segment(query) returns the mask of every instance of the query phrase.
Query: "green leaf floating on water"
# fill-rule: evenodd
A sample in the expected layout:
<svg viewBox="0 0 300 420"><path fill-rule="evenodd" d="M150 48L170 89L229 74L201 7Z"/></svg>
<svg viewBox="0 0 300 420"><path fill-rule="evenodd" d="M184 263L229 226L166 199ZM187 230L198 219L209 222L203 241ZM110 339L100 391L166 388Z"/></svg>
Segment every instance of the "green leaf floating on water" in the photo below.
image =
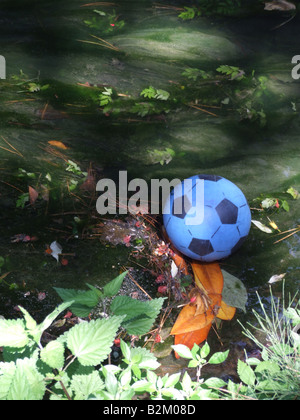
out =
<svg viewBox="0 0 300 420"><path fill-rule="evenodd" d="M237 308L241 309L246 313L246 305L248 298L247 290L241 280L234 276L223 270L222 269L222 273L224 278L224 284L222 296L224 302L228 305Z"/></svg>

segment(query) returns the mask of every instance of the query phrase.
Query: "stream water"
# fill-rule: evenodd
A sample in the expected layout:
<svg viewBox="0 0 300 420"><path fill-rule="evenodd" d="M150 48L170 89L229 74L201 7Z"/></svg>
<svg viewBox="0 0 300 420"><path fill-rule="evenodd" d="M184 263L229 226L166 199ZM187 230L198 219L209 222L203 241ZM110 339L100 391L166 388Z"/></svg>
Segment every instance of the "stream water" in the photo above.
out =
<svg viewBox="0 0 300 420"><path fill-rule="evenodd" d="M119 170L127 170L130 178L142 178L149 182L153 178L185 178L200 173L216 174L226 177L238 185L254 207L253 200L262 194L276 195L292 187L300 190L299 137L300 82L292 79L292 57L299 54L299 15L277 29L290 16L283 13L257 13L231 18L204 17L186 21L178 18L178 11L171 7L165 8L150 0L105 2L88 6L81 0L49 1L1 1L0 22L0 54L6 58L7 78L0 81L0 224L0 254L6 261L0 275L9 272L5 281L19 285L18 291L11 291L6 284L1 284L1 313L12 315L14 304L27 302L31 293L29 309L44 315L58 300L52 286L82 288L85 282L101 285L117 275L122 265L127 265L128 249L122 246L113 247L95 240L77 238L75 216L84 224L87 210L74 196L63 196L63 190L73 177L66 170L68 159L77 162L82 171L88 171L91 163L98 176L117 179ZM257 290L268 305L269 287L267 283L272 275L286 273L286 289L293 295L299 290L300 234L296 234L277 244L273 243L281 237L262 232L253 226L248 240L239 252L222 263L225 269L243 280L249 293L248 314L240 314L241 319L247 321L253 308L258 309ZM263 110L267 117L266 122L243 120L221 86L215 83L204 89L202 97L193 97L193 88L199 96L199 80L188 79L181 74L192 67L213 73L221 65L232 65L244 70L247 75L256 74L263 77ZM117 98L139 98L142 90L150 86L169 92L172 99L169 110L143 116L118 110L104 112L95 103L93 86L112 88ZM29 185L35 185L38 181L48 189L52 198L46 206L39 208L28 206L16 208L17 201ZM275 221L282 232L295 228L300 222L300 201L289 198L290 211L279 210L267 214ZM55 260L45 255L46 246L56 240L60 242L65 253L70 254L68 266L57 265ZM38 241L27 243L12 243L11 238L19 233L38 237ZM68 149L54 149L63 155L57 156L49 151L49 141L62 142ZM227 327L228 341L238 341L237 325ZM267 224L269 220L254 210L252 217ZM274 295L281 295L282 283L273 285ZM39 86L36 93L30 91L29 79ZM41 290L48 296L42 303L38 297ZM160 164L165 149L173 151ZM182 7L181 2L171 1L167 5ZM201 110L190 106L191 100ZM206 96L211 100L206 108Z"/></svg>

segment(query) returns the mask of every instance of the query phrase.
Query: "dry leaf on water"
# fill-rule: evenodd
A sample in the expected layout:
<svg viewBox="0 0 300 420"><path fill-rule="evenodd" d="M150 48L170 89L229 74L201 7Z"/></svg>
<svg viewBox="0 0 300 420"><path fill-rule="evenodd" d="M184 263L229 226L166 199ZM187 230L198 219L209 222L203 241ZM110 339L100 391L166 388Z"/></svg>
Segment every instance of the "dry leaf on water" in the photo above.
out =
<svg viewBox="0 0 300 420"><path fill-rule="evenodd" d="M69 148L65 146L62 142L53 140L54 141L48 141L48 145L49 144L52 146L59 148L63 150L67 150Z"/></svg>
<svg viewBox="0 0 300 420"><path fill-rule="evenodd" d="M228 321L232 320L235 315L236 311L236 308L228 305L223 301L221 302L221 306L216 317L222 320L226 320Z"/></svg>
<svg viewBox="0 0 300 420"><path fill-rule="evenodd" d="M252 223L260 230L266 233L271 234L274 232L271 229L260 222L255 220L252 220Z"/></svg>
<svg viewBox="0 0 300 420"><path fill-rule="evenodd" d="M210 324L209 324L205 327L199 330L194 331L187 333L176 335L175 336L174 341L174 345L181 344L185 345L191 349L193 348L194 344L195 343L199 344L206 340L207 337L212 326L211 322ZM179 359L179 355L175 352L175 356L178 360Z"/></svg>
<svg viewBox="0 0 300 420"><path fill-rule="evenodd" d="M33 205L34 205L39 195L38 193L33 187L29 186L29 194L30 204Z"/></svg>
<svg viewBox="0 0 300 420"><path fill-rule="evenodd" d="M283 280L286 275L286 273L278 275L276 275L272 276L268 282L270 284L272 284L280 281Z"/></svg>
<svg viewBox="0 0 300 420"><path fill-rule="evenodd" d="M183 344L192 349L195 343L199 345L206 340L215 318L217 317L224 320L231 320L234 316L236 312L236 308L231 307L222 301L222 293L224 284L224 280L222 272L218 263L206 264L194 261L191 264L193 270L196 287L190 293L191 303L185 306L180 313L172 329L170 334L175 336L175 344ZM176 358L180 357L175 353Z"/></svg>

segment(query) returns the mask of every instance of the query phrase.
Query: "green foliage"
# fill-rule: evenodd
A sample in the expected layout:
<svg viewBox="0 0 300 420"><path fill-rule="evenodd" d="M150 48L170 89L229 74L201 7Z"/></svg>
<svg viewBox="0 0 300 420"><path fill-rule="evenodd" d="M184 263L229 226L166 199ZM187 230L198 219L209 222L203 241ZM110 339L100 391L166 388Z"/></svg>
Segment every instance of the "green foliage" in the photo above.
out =
<svg viewBox="0 0 300 420"><path fill-rule="evenodd" d="M157 99L165 101L169 99L170 95L167 91L160 89L155 89L154 87L150 86L150 87L145 89L141 92L141 96L151 99Z"/></svg>
<svg viewBox="0 0 300 420"><path fill-rule="evenodd" d="M199 7L184 7L184 11L180 13L178 17L184 20L191 20L199 16L233 16L237 14L237 12L241 10L242 4L240 0L198 0Z"/></svg>
<svg viewBox="0 0 300 420"><path fill-rule="evenodd" d="M92 19L85 20L84 22L89 28L101 31L106 34L112 33L113 31L117 30L121 30L125 25L125 21L121 20L118 20L118 17L115 10L114 9L112 13L107 13L96 9L92 11L98 16L94 16L90 18Z"/></svg>
<svg viewBox="0 0 300 420"><path fill-rule="evenodd" d="M282 209L289 213L290 209L290 205L289 201L293 199L294 200L298 200L300 197L299 192L295 188L291 187L285 192L278 192L262 194L253 201L258 202L263 210L267 211L271 211L278 210Z"/></svg>
<svg viewBox="0 0 300 420"><path fill-rule="evenodd" d="M100 106L103 107L103 113L106 115L112 113L119 116L121 113L136 114L141 117L143 117L154 114L158 114L164 112L169 112L170 102L170 93L162 89L157 89L151 86L142 91L139 96L141 96L148 101L141 101L140 98L133 98L129 95L123 94L118 94L110 88L106 88L98 95L97 104L100 100Z"/></svg>
<svg viewBox="0 0 300 420"><path fill-rule="evenodd" d="M266 99L270 102L270 93L268 87L269 78L263 75L257 77L254 70L251 74L247 75L245 71L239 67L225 64L218 67L215 72L207 72L203 70L195 68L186 68L182 74L183 76L192 81L191 88L194 96L203 98L202 103L208 104L209 99L205 99L209 93L208 86L216 82L218 86L222 86L223 97L210 102L211 106L219 104L224 111L229 104L231 109L234 106L241 120L248 120L252 122L258 122L262 128L267 124Z"/></svg>
<svg viewBox="0 0 300 420"><path fill-rule="evenodd" d="M145 334L149 331L160 311L164 302L164 298L160 298L145 302L134 299L128 296L116 296L111 302L109 308L106 308L106 302L107 298L111 298L117 294L127 273L128 272L124 272L105 286L102 291L88 284L90 290L86 291L80 291L72 289L54 288L61 298L65 301L73 300L71 311L78 316L83 317L87 317L96 306L100 306L102 311L113 315L122 317L121 325L130 335L141 335Z"/></svg>
<svg viewBox="0 0 300 420"><path fill-rule="evenodd" d="M20 69L20 73L16 75L13 75L11 78L15 86L21 87L25 89L26 90L19 91L19 93L24 92L34 93L46 91L50 86L49 84L41 85L39 81L39 76L33 79L29 79L29 77L21 70Z"/></svg>
<svg viewBox="0 0 300 420"><path fill-rule="evenodd" d="M243 75L245 75L244 71L237 67L233 66L225 65L223 65L217 68L217 72L230 76L231 80L236 80L234 79L241 80L246 76Z"/></svg>
<svg viewBox="0 0 300 420"><path fill-rule="evenodd" d="M289 195L291 195L294 200L295 198L295 200L300 198L300 194L295 188L291 187L286 191Z"/></svg>
<svg viewBox="0 0 300 420"><path fill-rule="evenodd" d="M112 102L112 100L113 90L110 88L106 88L106 86L101 94L99 94L100 107L105 106L106 106Z"/></svg>
<svg viewBox="0 0 300 420"><path fill-rule="evenodd" d="M87 176L87 172L83 172L80 167L79 167L77 163L73 162L72 160L68 160L68 165L66 169L66 171L67 171L79 176Z"/></svg>
<svg viewBox="0 0 300 420"><path fill-rule="evenodd" d="M24 193L20 195L19 196L16 201L16 208L19 208L24 209L26 204L29 203L29 195L28 193Z"/></svg>
<svg viewBox="0 0 300 420"><path fill-rule="evenodd" d="M91 310L106 298L111 297L117 294L121 287L127 272L124 272L118 276L113 280L104 286L103 291L91 285L87 284L90 290L86 291L82 291L73 289L59 288L54 288L63 301L73 301L73 302L70 308L72 312L76 315L80 317L87 317L91 312Z"/></svg>
<svg viewBox="0 0 300 420"><path fill-rule="evenodd" d="M245 362L239 360L238 365L238 373L243 384L239 391L243 396L264 400L293 400L299 398L300 380L300 341L298 331L300 327L300 316L299 303L290 302L287 309L283 309L283 317L280 302L271 294L271 314L267 313L264 305L260 297L258 297L261 309L261 315L254 311L258 326L251 325L252 329L256 330L261 338L259 339L248 329L244 327L244 332L246 336L253 340L256 345L261 349L262 360L255 358L246 358ZM232 383L228 388L235 388L234 392L237 396L237 390Z"/></svg>
<svg viewBox="0 0 300 420"><path fill-rule="evenodd" d="M36 179L36 174L34 173L28 172L22 168L19 168L18 171L18 176L19 178L23 178Z"/></svg>
<svg viewBox="0 0 300 420"><path fill-rule="evenodd" d="M208 79L212 77L211 73L195 68L186 68L182 74L184 76L191 80L196 81L198 78L205 79L203 80Z"/></svg>
<svg viewBox="0 0 300 420"><path fill-rule="evenodd" d="M146 334L150 330L162 307L165 298L151 299L153 300L145 302L139 301L127 296L118 296L113 299L110 308L111 312L116 315L124 315L125 317L122 323L122 325L129 334L134 335L141 335Z"/></svg>
<svg viewBox="0 0 300 420"><path fill-rule="evenodd" d="M181 372L160 377L154 372L160 365L154 355L147 349L138 347L133 348L122 340L120 344L123 356L123 364L119 366L100 364L109 356L114 338L123 320L124 316L113 316L107 319L100 319L89 322L83 322L76 325L57 339L50 342L44 347L40 343L41 335L44 330L50 326L52 321L72 302L67 302L60 306L39 325L34 321L27 311L21 308L24 316L24 320L0 320L0 345L5 347L4 356L5 362L0 363L0 400L42 400L47 392L51 393L50 400L129 400L147 391L150 399L168 399L180 400L207 399L216 395L216 391L210 390L210 386L224 386L224 382L215 378L205 381L193 382L187 371L180 383ZM208 344L201 351L197 345L191 352L183 346L179 349L181 353L198 362L202 365L207 364L204 359L209 353ZM210 358L209 363L213 364L220 363L226 358L226 354L216 354ZM154 304L152 310L158 310L158 305Z"/></svg>
<svg viewBox="0 0 300 420"><path fill-rule="evenodd" d="M123 317L114 317L78 324L58 339L50 342L43 348L40 342L41 336L44 330L48 328L56 317L73 302L66 302L53 311L39 326L24 308L20 308L24 316L24 320L0 320L0 345L7 348L4 357L8 360L0 364L0 400L41 400L45 395L47 381L56 381L54 389L58 390L56 397L71 398L74 394L75 399L84 399L90 394L90 390L97 391L101 390L103 383L98 374L92 370L84 378L76 374L72 377L68 367L77 360L79 364L75 372L79 374L83 372L87 373L86 367L94 367L106 359L110 352L113 341ZM67 347L72 353L72 361L67 363L65 359L65 351ZM70 387L67 392L66 387Z"/></svg>
<svg viewBox="0 0 300 420"><path fill-rule="evenodd" d="M184 11L180 13L178 17L184 20L189 20L193 19L197 16L201 16L201 11L197 9L199 8L193 7L184 7Z"/></svg>
<svg viewBox="0 0 300 420"><path fill-rule="evenodd" d="M229 351L224 352L220 352L213 354L207 362L206 359L210 352L210 345L206 342L201 349L196 343L191 350L184 345L180 344L171 346L177 352L180 357L190 360L188 367L197 369L197 382L201 381L200 380L201 372L202 368L208 364L214 365L223 363L228 357ZM214 385L213 386L222 387L226 385L225 382L217 378L210 378L210 385L213 381Z"/></svg>
<svg viewBox="0 0 300 420"><path fill-rule="evenodd" d="M176 155L175 151L173 149L169 148L165 148L164 150L158 150L156 149L149 151L148 152L151 163L156 164L156 163L160 163L161 165L168 164L171 162Z"/></svg>
<svg viewBox="0 0 300 420"><path fill-rule="evenodd" d="M143 118L147 116L168 113L173 109L189 106L194 103L197 105L200 97L202 103L206 105L219 106L223 111L235 109L237 114L241 120L247 120L256 123L263 127L268 123L268 117L265 108L270 101L270 92L268 88L269 78L263 75L257 76L253 70L251 74L247 75L245 71L239 67L225 64L218 67L215 72L194 68L187 68L181 73L187 80L186 85L179 85L173 88L172 96L167 90L162 89L158 89L152 86L143 89L139 96L144 98L144 101L124 93L120 94L114 93L112 88L105 88L98 96L97 101L103 109L105 115L135 114ZM212 87L215 85L221 87L218 89Z"/></svg>
<svg viewBox="0 0 300 420"><path fill-rule="evenodd" d="M155 106L153 103L149 102L145 103L143 102L141 103L135 103L135 105L131 108L131 112L138 115L139 116L144 117L150 114L154 114L155 112Z"/></svg>
<svg viewBox="0 0 300 420"><path fill-rule="evenodd" d="M71 329L67 336L67 346L82 366L95 366L104 361L110 352L111 346L122 321L124 317L122 316L113 316L107 319L100 319L94 320L88 323L84 322L76 325L75 327Z"/></svg>
<svg viewBox="0 0 300 420"><path fill-rule="evenodd" d="M221 0L223 1L217 0L198 0L199 5L199 9L200 9L203 15L210 16L220 15L221 16L232 16L236 14L241 10L242 4L240 0Z"/></svg>
<svg viewBox="0 0 300 420"><path fill-rule="evenodd" d="M228 351L212 354L207 341L201 348L195 344L192 350L183 345L172 346L181 357L188 360L188 369L196 369L196 381L186 371L181 380L181 372L170 375L158 376L155 371L160 365L154 355L145 348L130 346L121 339L122 363L118 366L108 364L102 365L109 355L116 334L121 325L127 319L125 315L114 315L108 318L79 323L57 339L50 342L43 347L41 343L42 334L62 311L73 304L73 301L62 304L55 310L39 325L24 308L20 308L23 314L23 319L13 320L0 319L0 346L4 347L3 356L5 361L0 363L0 400L41 400L49 391L51 400L124 400L137 399L145 392L149 393L149 399L158 400L254 399L263 400L295 399L299 398L300 373L300 341L298 331L300 327L300 312L299 305L292 301L283 312L279 304L271 294L271 316L267 313L260 298L262 314L255 313L258 326L251 328L259 332L262 342L250 331L244 327L245 334L261 349L262 360L246 357L245 361L238 360L237 371L241 382L236 383L231 380L227 383L216 377L201 380L201 371L204 366L224 363L228 356ZM121 279L115 280L109 287L107 293L112 294L117 290ZM159 305L155 302L151 310L156 311ZM133 311L129 306L128 319Z"/></svg>

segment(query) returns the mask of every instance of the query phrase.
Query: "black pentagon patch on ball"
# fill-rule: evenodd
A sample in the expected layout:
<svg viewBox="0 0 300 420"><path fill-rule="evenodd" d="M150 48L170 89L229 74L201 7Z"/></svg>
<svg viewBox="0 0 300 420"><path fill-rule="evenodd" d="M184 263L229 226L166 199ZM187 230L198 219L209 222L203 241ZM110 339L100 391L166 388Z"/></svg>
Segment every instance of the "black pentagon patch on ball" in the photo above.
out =
<svg viewBox="0 0 300 420"><path fill-rule="evenodd" d="M189 200L187 196L186 195L177 198L174 200L172 210L172 215L181 219L184 219L189 210L191 209L192 205Z"/></svg>
<svg viewBox="0 0 300 420"><path fill-rule="evenodd" d="M223 179L222 177L215 175L198 175L199 179L205 180L208 181L218 182L219 180Z"/></svg>
<svg viewBox="0 0 300 420"><path fill-rule="evenodd" d="M204 240L193 238L188 248L190 251L202 257L208 255L213 252L214 252L214 249L210 241L211 240Z"/></svg>
<svg viewBox="0 0 300 420"><path fill-rule="evenodd" d="M237 250L241 249L240 248L246 240L247 238L247 236L241 238L240 239L234 247L232 248L231 253L232 254L234 254Z"/></svg>
<svg viewBox="0 0 300 420"><path fill-rule="evenodd" d="M224 199L216 208L216 210L219 216L222 223L223 224L234 224L237 222L238 216L238 207L233 204L232 202L227 199Z"/></svg>

